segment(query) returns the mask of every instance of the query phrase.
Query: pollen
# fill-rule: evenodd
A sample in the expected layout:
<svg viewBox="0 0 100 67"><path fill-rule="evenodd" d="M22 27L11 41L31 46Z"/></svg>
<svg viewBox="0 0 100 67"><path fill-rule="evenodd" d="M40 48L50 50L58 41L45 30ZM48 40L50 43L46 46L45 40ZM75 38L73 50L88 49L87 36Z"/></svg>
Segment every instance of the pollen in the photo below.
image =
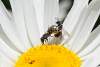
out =
<svg viewBox="0 0 100 67"><path fill-rule="evenodd" d="M72 51L62 46L56 45L52 44L54 45L44 45L31 48L21 55L16 62L15 66L13 67L81 67L81 64L82 62L80 57L77 57L79 56Z"/></svg>

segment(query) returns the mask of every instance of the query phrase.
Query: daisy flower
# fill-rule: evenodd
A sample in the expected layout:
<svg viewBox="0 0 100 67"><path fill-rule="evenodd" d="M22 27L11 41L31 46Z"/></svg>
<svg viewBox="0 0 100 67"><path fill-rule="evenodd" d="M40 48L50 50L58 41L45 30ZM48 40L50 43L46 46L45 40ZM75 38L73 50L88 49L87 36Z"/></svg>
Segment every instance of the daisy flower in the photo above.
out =
<svg viewBox="0 0 100 67"><path fill-rule="evenodd" d="M10 0L12 11L13 12L9 12L5 7L1 0L0 1L0 67L95 67L100 66L100 55L99 53L100 49L99 44L100 46L100 26L98 26L93 32L92 30L94 25L100 14L100 0L92 0L88 5L88 1L90 0L75 0L71 9L64 21L63 26L62 35L62 39L57 38L59 39L58 40L54 37L50 38L47 43L43 44L42 44L40 39L41 37L45 32L48 28L49 26L54 25L56 21L55 20L54 18L58 16L59 11L59 7L58 0ZM56 42L53 41L57 40L56 41Z"/></svg>

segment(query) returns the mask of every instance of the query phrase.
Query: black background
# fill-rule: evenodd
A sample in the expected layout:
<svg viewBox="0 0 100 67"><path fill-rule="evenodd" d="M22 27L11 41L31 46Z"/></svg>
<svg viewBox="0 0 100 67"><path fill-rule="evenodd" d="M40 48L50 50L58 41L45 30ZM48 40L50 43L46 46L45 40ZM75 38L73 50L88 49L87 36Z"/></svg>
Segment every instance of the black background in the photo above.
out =
<svg viewBox="0 0 100 67"><path fill-rule="evenodd" d="M2 0L8 10L11 10L11 6L10 5L9 0ZM97 21L94 26L93 31L99 24L100 26L100 15ZM91 0L88 2L90 3L91 1Z"/></svg>

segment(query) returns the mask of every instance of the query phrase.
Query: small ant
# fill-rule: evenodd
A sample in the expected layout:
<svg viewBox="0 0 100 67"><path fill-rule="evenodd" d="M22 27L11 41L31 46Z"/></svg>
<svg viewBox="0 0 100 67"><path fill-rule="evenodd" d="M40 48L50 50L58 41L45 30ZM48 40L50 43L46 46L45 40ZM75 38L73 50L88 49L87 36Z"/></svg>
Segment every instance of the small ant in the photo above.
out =
<svg viewBox="0 0 100 67"><path fill-rule="evenodd" d="M57 37L62 36L62 28L63 26L61 21L57 21L56 24L58 25L53 25L49 27L46 33L41 36L43 37L40 38L43 45L45 42L48 42L48 37L50 37L53 33L55 38L56 37L59 38Z"/></svg>

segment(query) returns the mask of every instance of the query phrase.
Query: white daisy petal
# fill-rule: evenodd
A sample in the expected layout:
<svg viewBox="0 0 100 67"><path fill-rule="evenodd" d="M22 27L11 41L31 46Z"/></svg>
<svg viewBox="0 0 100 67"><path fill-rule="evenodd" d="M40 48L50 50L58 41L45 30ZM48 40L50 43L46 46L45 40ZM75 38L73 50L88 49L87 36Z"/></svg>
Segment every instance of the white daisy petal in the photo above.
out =
<svg viewBox="0 0 100 67"><path fill-rule="evenodd" d="M13 67L13 62L12 62L9 60L1 56L0 57L0 67Z"/></svg>
<svg viewBox="0 0 100 67"><path fill-rule="evenodd" d="M84 56L91 53L96 49L99 47L100 47L100 32L99 34L90 44L90 45L81 52L79 54L80 56Z"/></svg>
<svg viewBox="0 0 100 67"><path fill-rule="evenodd" d="M82 12L84 7L89 4L88 3L89 0L74 0L73 6L72 7L69 13L68 14L68 15L65 20L63 26L64 24L64 28L68 31L66 32L69 32L71 35L74 29L76 25L77 27L77 23Z"/></svg>
<svg viewBox="0 0 100 67"><path fill-rule="evenodd" d="M11 19L12 15L10 11L7 10L1 0L0 1L0 5L4 11L5 11L8 18Z"/></svg>
<svg viewBox="0 0 100 67"><path fill-rule="evenodd" d="M23 52L15 45L14 44L7 36L3 30L0 24L0 38L5 42L6 42L9 47L21 53Z"/></svg>
<svg viewBox="0 0 100 67"><path fill-rule="evenodd" d="M100 4L100 0L94 0L89 4L88 8L87 6L86 8L83 12L79 19L81 19L77 22L81 22L79 24L79 26L77 26L76 30L73 37L72 38L69 42L69 44L73 45L71 46L72 50L74 50L76 52L81 49L81 48L84 44L88 38L91 31L100 13L100 6L99 8Z"/></svg>
<svg viewBox="0 0 100 67"><path fill-rule="evenodd" d="M8 47L5 42L1 39L0 40L0 55L4 55L6 57L10 60L15 61L17 59L20 54L17 52Z"/></svg>
<svg viewBox="0 0 100 67"><path fill-rule="evenodd" d="M40 43L40 39L38 38L40 38L40 34L42 29L42 27L40 31L39 29L39 25L38 27L39 23L37 23L36 15L35 11L34 2L33 0L28 1L30 0L21 0L23 1L19 1L22 3L24 16L26 27L26 29L28 33L29 39L31 40L32 44L35 44L33 45L38 44ZM40 21L40 23L41 23L41 22Z"/></svg>
<svg viewBox="0 0 100 67"><path fill-rule="evenodd" d="M99 48L94 51L94 52L89 55L82 58L84 61L82 65L82 67L99 67L100 63L100 53L99 55L100 51L100 46ZM87 61L88 59L88 63Z"/></svg>
<svg viewBox="0 0 100 67"><path fill-rule="evenodd" d="M37 21L37 22L39 26L40 31L40 35L41 37L44 31L43 26L44 19L43 21L43 16L44 12L43 14L44 10L44 0L33 0L36 13Z"/></svg>
<svg viewBox="0 0 100 67"><path fill-rule="evenodd" d="M85 49L87 46L88 48L89 43L90 44L99 36L100 32L100 25L93 31L92 31L88 39L81 49L76 53L79 53Z"/></svg>
<svg viewBox="0 0 100 67"><path fill-rule="evenodd" d="M22 4L23 2L19 0L10 0L11 5L12 9L13 17L14 21L13 24L14 22L14 27L16 27L17 34L18 34L20 39L18 39L22 42L24 49L25 47L25 50L31 47L31 42L30 44L27 34L28 36L27 32L27 28L26 27L24 14ZM29 5L29 4L28 3L28 5Z"/></svg>
<svg viewBox="0 0 100 67"><path fill-rule="evenodd" d="M45 32L48 28L49 27L54 24L55 24L57 15L58 15L59 9L59 4L58 0L45 0L44 3L44 24L43 24L44 26L44 30Z"/></svg>
<svg viewBox="0 0 100 67"><path fill-rule="evenodd" d="M1 23L0 27L1 25L4 32L7 36L9 39L10 40L11 40L16 47L17 48L22 51L26 50L24 48L24 46L23 48L21 42L20 42L17 34L16 33L16 28L14 27L13 20L8 18L8 17L5 11L2 7L1 1L0 3L0 25ZM2 30L0 30L0 33L2 33ZM1 38L1 34L0 36Z"/></svg>
<svg viewBox="0 0 100 67"><path fill-rule="evenodd" d="M59 0L59 9L58 20L63 21L64 21L69 12L73 5L74 0Z"/></svg>

